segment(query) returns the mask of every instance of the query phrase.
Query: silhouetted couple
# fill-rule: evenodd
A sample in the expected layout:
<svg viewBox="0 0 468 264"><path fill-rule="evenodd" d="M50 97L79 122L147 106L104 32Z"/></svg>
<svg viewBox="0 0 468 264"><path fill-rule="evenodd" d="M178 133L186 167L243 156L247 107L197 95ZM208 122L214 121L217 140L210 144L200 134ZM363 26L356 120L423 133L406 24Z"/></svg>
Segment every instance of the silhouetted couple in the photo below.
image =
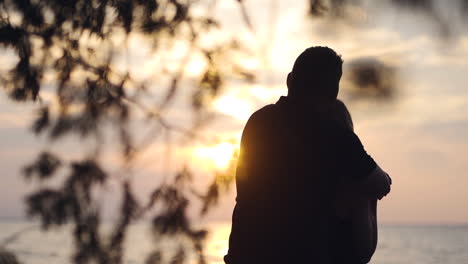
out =
<svg viewBox="0 0 468 264"><path fill-rule="evenodd" d="M304 51L296 60L287 80L288 96L280 98L276 104L268 105L254 113L246 124L242 137L240 155L236 172L237 195L229 244L229 253L224 257L227 264L315 263L319 264L338 263L367 263L375 251L377 240L376 202L390 191L391 179L366 152L359 139L354 132L351 117L344 104L336 99L342 72L342 59L333 50L326 47L313 47Z"/></svg>

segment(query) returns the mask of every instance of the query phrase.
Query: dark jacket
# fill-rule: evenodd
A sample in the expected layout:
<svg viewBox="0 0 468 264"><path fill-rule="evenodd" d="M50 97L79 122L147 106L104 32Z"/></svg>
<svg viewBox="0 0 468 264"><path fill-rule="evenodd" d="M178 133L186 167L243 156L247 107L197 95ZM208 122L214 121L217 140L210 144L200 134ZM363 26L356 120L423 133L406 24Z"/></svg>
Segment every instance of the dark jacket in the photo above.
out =
<svg viewBox="0 0 468 264"><path fill-rule="evenodd" d="M266 263L311 263L324 264L333 263L336 255L336 239L340 239L337 219L334 212L333 203L339 178L344 176L358 179L368 174L375 168L376 164L366 152L358 138L353 132L343 128L325 114L313 113L297 107L284 96L275 104L266 106L253 114L247 123L242 136L240 154L236 176L237 192L236 205L233 212L232 227L229 244L229 251L225 258L227 264Z"/></svg>

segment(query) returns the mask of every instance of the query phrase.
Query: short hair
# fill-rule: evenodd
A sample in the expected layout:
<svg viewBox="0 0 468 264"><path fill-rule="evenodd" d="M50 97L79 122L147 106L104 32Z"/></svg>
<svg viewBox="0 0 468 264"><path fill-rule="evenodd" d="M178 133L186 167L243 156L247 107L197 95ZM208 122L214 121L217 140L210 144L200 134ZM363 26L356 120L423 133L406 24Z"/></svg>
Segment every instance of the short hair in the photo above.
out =
<svg viewBox="0 0 468 264"><path fill-rule="evenodd" d="M290 88L294 94L305 95L310 95L322 98L336 99L338 92L338 86L342 73L342 67L343 61L340 56L332 49L328 47L316 46L315 47L311 47L302 52L295 61L292 71L292 83L293 87Z"/></svg>

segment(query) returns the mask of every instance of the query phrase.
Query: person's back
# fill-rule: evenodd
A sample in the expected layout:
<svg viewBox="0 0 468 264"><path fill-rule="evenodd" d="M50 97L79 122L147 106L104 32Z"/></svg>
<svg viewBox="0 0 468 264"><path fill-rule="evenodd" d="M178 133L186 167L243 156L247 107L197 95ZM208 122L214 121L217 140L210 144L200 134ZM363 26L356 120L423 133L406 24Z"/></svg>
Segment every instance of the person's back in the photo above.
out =
<svg viewBox="0 0 468 264"><path fill-rule="evenodd" d="M237 176L237 203L234 215L230 247L230 255L235 256L241 255L243 259L227 263L276 263L306 258L324 261L329 256L326 252L330 235L327 227L331 222L331 195L336 184L334 180L333 159L325 154L333 149L332 122L320 117L300 116L290 104L283 98L275 105L268 106L255 113L244 130L242 150ZM314 117L314 122L303 122Z"/></svg>

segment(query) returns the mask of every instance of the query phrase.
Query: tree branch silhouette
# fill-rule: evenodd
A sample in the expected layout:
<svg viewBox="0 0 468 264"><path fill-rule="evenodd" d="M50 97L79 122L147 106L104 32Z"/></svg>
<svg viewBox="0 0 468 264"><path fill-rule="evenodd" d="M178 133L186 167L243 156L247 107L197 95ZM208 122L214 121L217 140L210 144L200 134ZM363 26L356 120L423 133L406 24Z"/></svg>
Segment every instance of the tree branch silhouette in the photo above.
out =
<svg viewBox="0 0 468 264"><path fill-rule="evenodd" d="M180 134L184 140L217 140L204 137L196 130L209 121L211 115L206 108L218 94L227 77L249 81L253 78L240 65L230 58L233 51L240 54L244 52L236 40L222 40L206 43L202 38L222 29L209 11L205 15L194 11L195 1L165 0L118 0L88 1L82 0L64 1L0 0L0 47L15 57L9 62L12 66L1 74L1 86L15 102L34 102L40 106L31 128L36 135L46 135L51 142L67 141L69 135L78 135L81 139L94 138L95 151L81 160L68 160L66 154L50 151L48 145L33 163L24 168L25 178L32 184L37 184L37 189L26 197L28 215L39 219L44 230L69 223L73 225L74 250L73 263L122 263L125 250L123 245L129 225L139 219L152 218L154 240L189 240L189 244L180 242L179 250L170 255L155 244L154 250L146 259L146 263L184 263L188 261L187 251L196 252L199 263L205 263L203 247L206 231L194 228L187 212L192 200L199 199L205 214L215 203L215 197L220 193L212 191L213 187L198 196L193 195L191 173L186 166L174 175L165 176L168 180L156 187L146 206L142 206L131 187L133 181L128 173L141 152L153 142L164 143L159 135ZM175 55L172 44L177 42L187 46L186 55L178 60L175 72L171 72L163 67L155 68L149 76L142 78L135 75L135 65L129 64L129 40L137 36L152 45L151 55ZM192 89L191 106L194 118L192 126L180 126L170 120L166 110L177 97L187 64L194 54L199 54L204 66L200 76L187 85ZM120 208L110 234L102 234L102 214L97 193L104 191L104 187L115 174L120 174ZM108 128L117 135L124 163L116 172L108 172L100 163L101 149L109 147L103 143L103 135L109 135ZM157 128L142 138L132 127L132 122L146 122L153 120ZM60 174L65 178L59 187L48 187L48 181ZM52 94L58 103L45 102L43 93ZM127 64L123 68L119 60L127 56ZM213 182L216 186L220 178L215 175ZM149 101L158 101L149 106Z"/></svg>

